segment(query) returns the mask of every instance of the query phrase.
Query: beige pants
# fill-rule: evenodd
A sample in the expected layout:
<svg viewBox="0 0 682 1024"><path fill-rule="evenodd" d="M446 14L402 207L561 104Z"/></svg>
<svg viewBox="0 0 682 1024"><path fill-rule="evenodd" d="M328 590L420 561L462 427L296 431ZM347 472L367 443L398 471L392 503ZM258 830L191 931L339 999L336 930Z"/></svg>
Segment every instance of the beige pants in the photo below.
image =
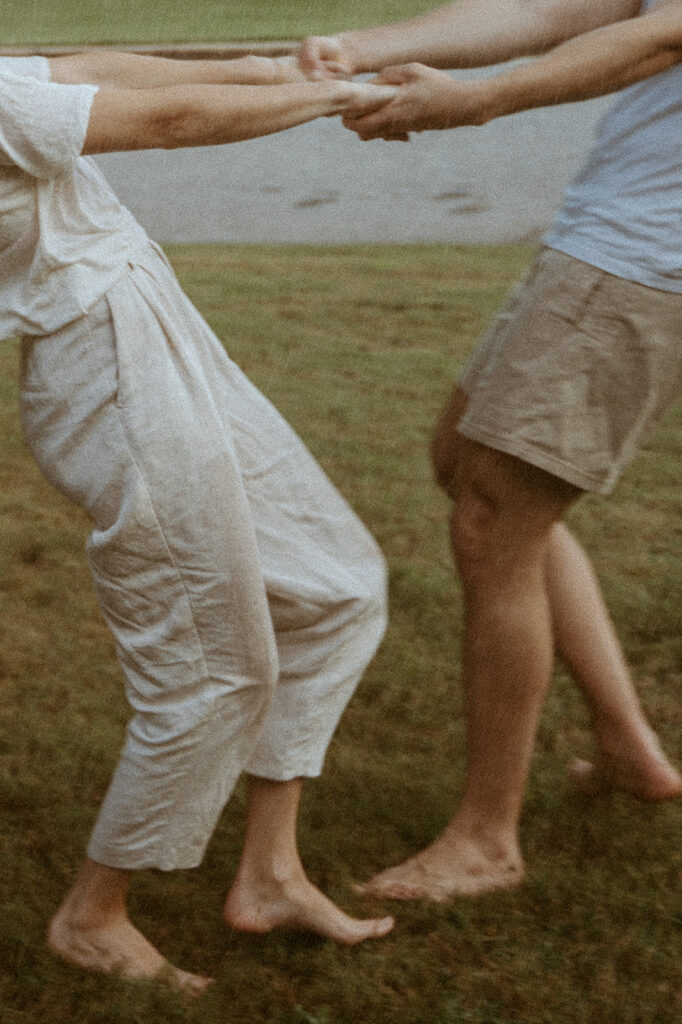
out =
<svg viewBox="0 0 682 1024"><path fill-rule="evenodd" d="M241 771L276 780L318 775L333 731L385 629L385 569L377 546L288 425L232 362L181 290L165 261L151 249L86 317L50 336L23 342L22 419L26 439L46 477L94 517L88 555L101 607L115 638L133 714L120 760L91 839L89 857L110 867L175 869L196 866Z"/></svg>

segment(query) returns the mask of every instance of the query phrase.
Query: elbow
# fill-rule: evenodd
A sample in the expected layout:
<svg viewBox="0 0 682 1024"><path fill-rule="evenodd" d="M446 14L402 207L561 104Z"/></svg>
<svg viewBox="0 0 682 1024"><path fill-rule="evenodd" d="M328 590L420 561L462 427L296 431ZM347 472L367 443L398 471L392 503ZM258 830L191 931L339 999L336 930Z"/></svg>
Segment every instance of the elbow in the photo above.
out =
<svg viewBox="0 0 682 1024"><path fill-rule="evenodd" d="M168 109L165 105L160 105L159 109L152 111L144 124L140 126L140 148L175 149L194 144L200 132L200 123L201 119L199 113L191 103L179 103Z"/></svg>
<svg viewBox="0 0 682 1024"><path fill-rule="evenodd" d="M202 113L190 97L169 95L170 90L99 90L94 99L83 153L87 155L95 153L152 149L172 149L194 144L202 133Z"/></svg>

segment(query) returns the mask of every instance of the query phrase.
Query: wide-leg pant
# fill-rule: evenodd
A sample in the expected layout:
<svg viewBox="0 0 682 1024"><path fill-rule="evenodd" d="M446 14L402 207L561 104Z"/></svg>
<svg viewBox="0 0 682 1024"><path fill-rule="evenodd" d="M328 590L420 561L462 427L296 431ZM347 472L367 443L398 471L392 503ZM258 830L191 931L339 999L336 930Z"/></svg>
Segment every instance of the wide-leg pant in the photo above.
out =
<svg viewBox="0 0 682 1024"><path fill-rule="evenodd" d="M96 862L123 869L194 867L200 862L217 820L241 771L278 781L319 774L332 732L385 629L385 568L377 546L289 426L237 368L184 294L163 257L150 247L87 316L49 336L22 342L22 424L27 441L47 479L91 514L95 525L86 547L102 611L114 635L133 714L119 761L87 851Z"/></svg>

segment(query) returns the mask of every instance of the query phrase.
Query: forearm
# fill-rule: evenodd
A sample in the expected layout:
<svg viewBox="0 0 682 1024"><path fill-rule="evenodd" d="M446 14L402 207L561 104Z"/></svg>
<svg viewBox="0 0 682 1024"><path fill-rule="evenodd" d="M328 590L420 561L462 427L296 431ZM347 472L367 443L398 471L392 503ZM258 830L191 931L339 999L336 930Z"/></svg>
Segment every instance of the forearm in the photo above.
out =
<svg viewBox="0 0 682 1024"><path fill-rule="evenodd" d="M316 118L345 112L352 108L352 98L371 90L372 98L382 96L382 90L371 86L363 87L348 83L330 81L317 84L305 83L276 86L208 85L173 86L159 89L121 90L100 90L94 98L83 154L117 151L160 148L173 148L214 145L240 141L284 130ZM371 110L378 102L365 105Z"/></svg>
<svg viewBox="0 0 682 1024"><path fill-rule="evenodd" d="M478 83L483 121L530 108L584 100L613 92L665 70L682 61L682 18L679 5L671 5L666 9L638 18L634 18L592 31L564 43L538 59Z"/></svg>
<svg viewBox="0 0 682 1024"><path fill-rule="evenodd" d="M170 59L112 51L86 51L81 53L50 59L50 74L53 81L69 84L88 83L107 88L147 89L177 85L276 84L292 80L291 74L283 62L253 55L235 59L219 60L190 60Z"/></svg>
<svg viewBox="0 0 682 1024"><path fill-rule="evenodd" d="M377 71L388 65L414 61L440 68L472 67L498 63L517 57L539 54L573 36L636 13L640 0L603 0L597 4L592 0L459 0L420 17L371 29L345 32L338 36L343 52L349 59L354 71Z"/></svg>

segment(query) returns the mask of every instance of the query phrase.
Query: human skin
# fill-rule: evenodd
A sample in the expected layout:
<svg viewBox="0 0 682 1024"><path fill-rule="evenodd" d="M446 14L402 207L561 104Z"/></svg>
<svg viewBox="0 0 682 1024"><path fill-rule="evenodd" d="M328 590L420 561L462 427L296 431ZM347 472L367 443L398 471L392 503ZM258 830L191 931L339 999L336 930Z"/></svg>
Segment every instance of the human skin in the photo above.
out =
<svg viewBox="0 0 682 1024"><path fill-rule="evenodd" d="M582 100L609 93L664 70L682 60L682 3L678 0L663 0L648 14L635 18L640 5L629 0L614 0L597 5L580 0L524 4L518 0L493 5L477 0L465 0L411 21L372 30L343 33L336 37L310 37L298 52L301 69L314 78L325 78L327 60L345 68L348 74L379 69L377 82L402 86L394 101L377 113L344 116L344 123L362 138L406 138L410 132L483 124L494 118L530 108ZM478 66L536 54L542 57L480 80L461 80L436 69Z"/></svg>
<svg viewBox="0 0 682 1024"><path fill-rule="evenodd" d="M415 18L367 29L344 31L333 37L311 36L302 43L298 57L303 73L312 78L323 78L335 73L350 75L381 70L387 66L418 61L435 68L474 67L497 64L515 57L540 54L572 37L624 18L635 17L639 8L639 0L605 0L597 4L584 0L494 0L458 0Z"/></svg>
<svg viewBox="0 0 682 1024"><path fill-rule="evenodd" d="M518 829L541 708L549 686L555 653L567 664L590 709L597 754L594 762L575 762L571 769L575 783L587 794L619 789L647 802L672 798L682 792L682 778L665 756L643 712L630 673L588 557L561 520L581 491L515 458L465 438L456 429L467 403L466 395L456 388L436 431L432 453L438 481L453 499L450 534L453 553L465 596L463 665L466 712L468 765L463 798L451 820L436 841L401 865L385 870L359 889L367 894L399 899L430 899L439 902L457 894L473 895L520 884L525 874Z"/></svg>
<svg viewBox="0 0 682 1024"><path fill-rule="evenodd" d="M203 146L230 143L281 131L321 116L368 112L395 95L393 87L374 88L354 83L329 80L316 86L303 79L293 63L256 58L206 62L206 81L199 81L201 61L177 61L126 54L88 54L53 59L50 66L52 80L63 83L86 82L101 86L94 99L83 155L115 151Z"/></svg>

